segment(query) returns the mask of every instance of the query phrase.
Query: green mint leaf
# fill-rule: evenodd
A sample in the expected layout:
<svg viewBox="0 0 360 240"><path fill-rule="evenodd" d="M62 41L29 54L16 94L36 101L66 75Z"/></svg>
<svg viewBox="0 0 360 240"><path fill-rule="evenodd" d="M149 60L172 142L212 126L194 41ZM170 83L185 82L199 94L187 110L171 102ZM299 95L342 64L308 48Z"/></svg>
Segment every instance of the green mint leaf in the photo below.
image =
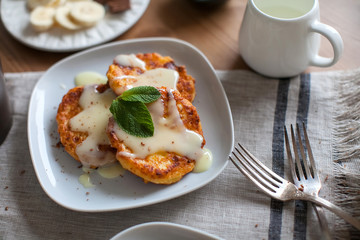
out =
<svg viewBox="0 0 360 240"><path fill-rule="evenodd" d="M136 102L125 101L122 99L114 99L110 107L110 111L113 115L115 120L120 127L127 133L139 137L149 137L153 136L154 131L154 127L152 119L150 114L146 106L143 102L136 101Z"/></svg>
<svg viewBox="0 0 360 240"><path fill-rule="evenodd" d="M119 97L125 101L129 101L134 102L138 101L144 103L150 103L156 101L161 95L159 91L155 87L149 86L138 86L140 87L135 87L128 90L124 92L123 93L123 94Z"/></svg>

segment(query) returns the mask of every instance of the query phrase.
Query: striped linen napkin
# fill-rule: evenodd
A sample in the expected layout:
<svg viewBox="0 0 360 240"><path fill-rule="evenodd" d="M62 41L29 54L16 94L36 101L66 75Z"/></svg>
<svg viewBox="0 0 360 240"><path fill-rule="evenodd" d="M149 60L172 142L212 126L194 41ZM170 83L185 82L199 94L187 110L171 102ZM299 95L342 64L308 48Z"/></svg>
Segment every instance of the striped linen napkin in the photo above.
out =
<svg viewBox="0 0 360 240"><path fill-rule="evenodd" d="M146 222L161 221L170 222L194 227L225 239L320 239L321 233L318 221L310 205L301 201L280 202L271 199L261 192L230 163L221 175L209 184L198 190L184 196L158 204L130 210L102 213L91 213L75 212L59 206L45 194L36 178L27 144L27 113L29 100L33 87L44 72L33 73L11 73L5 74L7 85L14 109L14 119L13 126L5 142L0 148L0 239L109 239L117 233L129 227ZM350 71L328 72L305 74L289 79L268 79L251 72L238 70L232 71L216 71L227 94L233 114L235 140L240 142L266 165L287 179L292 179L284 148L283 127L298 122L306 123L313 152L323 184L320 196L341 206L356 217L360 217L360 166L359 162L360 150L358 146L360 135L360 69ZM326 211L327 216L333 236L340 239L359 238L360 233L330 212Z"/></svg>
<svg viewBox="0 0 360 240"><path fill-rule="evenodd" d="M252 152L276 173L290 180L291 176L284 146L284 134L283 127L291 124L304 122L307 127L313 151L323 185L319 195L339 205L355 216L360 216L360 199L359 195L360 183L360 151L358 147L360 136L360 70L342 72L331 72L304 74L297 77L277 80L266 79L249 72L218 72L219 76L228 95L233 114L235 129L235 140L243 143ZM319 225L312 208L305 202L285 203L271 199L268 209L263 213L268 239L319 239ZM360 238L360 233L333 215L327 213L330 227L333 231L333 236L339 238ZM244 193L250 192L251 185L243 189ZM260 210L258 209L254 211L255 217Z"/></svg>

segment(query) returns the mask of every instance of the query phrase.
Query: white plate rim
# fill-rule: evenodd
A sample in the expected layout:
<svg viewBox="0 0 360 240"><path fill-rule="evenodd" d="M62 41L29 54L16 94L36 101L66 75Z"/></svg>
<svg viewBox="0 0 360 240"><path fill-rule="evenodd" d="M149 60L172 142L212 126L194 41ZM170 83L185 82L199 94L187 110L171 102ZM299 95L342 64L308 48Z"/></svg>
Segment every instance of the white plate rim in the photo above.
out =
<svg viewBox="0 0 360 240"><path fill-rule="evenodd" d="M112 240L122 240L122 237L144 228L162 227L165 228L176 228L181 230L182 231L193 234L199 234L210 239L216 240L221 240L222 238L199 229L185 225L175 223L158 221L160 222L148 222L136 225L133 226L123 230L111 238L109 239Z"/></svg>
<svg viewBox="0 0 360 240"><path fill-rule="evenodd" d="M143 15L148 7L150 0L140 0L137 2L142 4L135 9L136 14L126 26L116 32L96 41L89 44L84 44L81 46L76 47L74 46L61 47L47 46L44 40L35 42L31 40L31 37L27 38L22 34L10 28L10 23L4 18L8 16L6 12L4 5L6 5L8 1L13 1L11 0L1 0L1 12L0 16L5 28L10 35L23 44L29 47L39 50L53 52L72 52L77 51L96 46L100 44L108 42L123 34L139 21L139 20ZM56 29L56 31L64 32L65 34L70 32L67 30ZM25 13L27 15L22 18L29 17L29 13ZM105 16L103 21L106 22L108 21ZM94 26L95 29L99 28L99 26ZM37 39L42 39L41 37L37 37ZM24 0L24 5L27 2ZM126 19L125 17L121 19ZM131 0L129 1L135 1Z"/></svg>
<svg viewBox="0 0 360 240"><path fill-rule="evenodd" d="M189 43L175 38L159 37L155 37L153 38L141 38L129 40L125 40L107 44L82 51L61 60L48 69L35 85L30 100L29 104L27 128L28 128L28 141L31 157L35 172L41 186L47 195L54 201L65 208L82 212L104 212L122 210L136 208L163 202L192 192L204 186L214 180L226 167L229 161L227 158L222 167L218 169L217 173L200 184L195 188L193 188L185 193L180 193L154 201L144 202L140 204L134 204L133 206L124 208L120 207L116 208L88 209L84 209L67 205L52 196L42 181L39 169L36 167L37 163L34 158L40 154L35 152L35 142L30 140L34 130L31 125L31 121L34 117L35 99L35 95L37 88L41 85L43 81L46 81L47 75L54 69L65 62L86 54L119 45L133 44L138 43L167 42L183 45L191 49L203 57L204 61L206 61L209 66L213 71L217 80L217 88L224 99L227 108L229 120L229 126L231 134L230 139L229 149L226 151L229 155L232 149L234 141L234 132L233 121L230 106L225 91L215 73L215 71L209 61L201 51Z"/></svg>

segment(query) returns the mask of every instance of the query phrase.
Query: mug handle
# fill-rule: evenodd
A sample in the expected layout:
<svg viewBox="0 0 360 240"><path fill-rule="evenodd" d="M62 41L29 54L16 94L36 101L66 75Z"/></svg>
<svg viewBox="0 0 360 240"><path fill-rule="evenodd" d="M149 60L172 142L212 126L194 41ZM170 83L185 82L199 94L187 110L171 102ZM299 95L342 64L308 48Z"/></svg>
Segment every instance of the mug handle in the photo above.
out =
<svg viewBox="0 0 360 240"><path fill-rule="evenodd" d="M332 27L328 25L322 23L318 21L314 21L310 26L310 30L311 32L315 32L320 34L327 38L330 42L333 48L334 52L334 57L332 58L328 58L319 56L318 54L314 56L314 58L310 60L310 65L321 67L328 67L333 65L338 61L342 54L343 50L343 41L339 33Z"/></svg>

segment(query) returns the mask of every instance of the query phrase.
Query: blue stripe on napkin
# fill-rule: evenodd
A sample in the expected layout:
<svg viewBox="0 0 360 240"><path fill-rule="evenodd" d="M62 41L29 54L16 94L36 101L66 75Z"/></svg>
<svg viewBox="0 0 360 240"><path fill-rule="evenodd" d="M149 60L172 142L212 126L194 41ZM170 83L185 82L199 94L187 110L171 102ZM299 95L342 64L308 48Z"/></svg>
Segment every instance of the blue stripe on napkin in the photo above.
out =
<svg viewBox="0 0 360 240"><path fill-rule="evenodd" d="M301 126L303 121L306 127L307 125L307 121L309 108L310 98L310 86L311 86L310 82L311 78L310 74L302 74L300 77L300 86L298 102L298 107L297 111L296 122ZM301 201L299 200L295 202L294 223L294 231L293 240L306 240L307 218L307 210L308 206L306 201ZM301 131L302 140L304 140L303 131Z"/></svg>
<svg viewBox="0 0 360 240"><path fill-rule="evenodd" d="M273 129L272 152L272 170L280 176L284 176L284 146L283 135L284 137L283 127L285 124L288 96L290 82L289 78L279 80L279 83L277 93L276 105L275 112ZM276 239L280 239L281 234L282 220L283 202L271 198L270 222L268 236L268 240Z"/></svg>

